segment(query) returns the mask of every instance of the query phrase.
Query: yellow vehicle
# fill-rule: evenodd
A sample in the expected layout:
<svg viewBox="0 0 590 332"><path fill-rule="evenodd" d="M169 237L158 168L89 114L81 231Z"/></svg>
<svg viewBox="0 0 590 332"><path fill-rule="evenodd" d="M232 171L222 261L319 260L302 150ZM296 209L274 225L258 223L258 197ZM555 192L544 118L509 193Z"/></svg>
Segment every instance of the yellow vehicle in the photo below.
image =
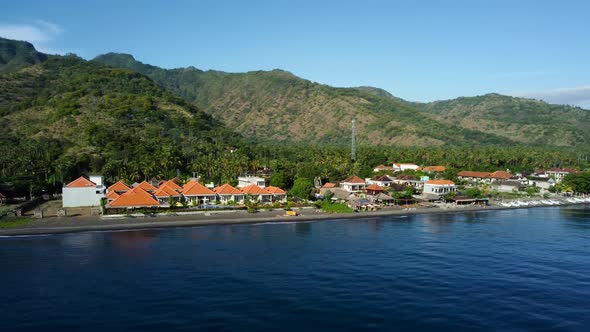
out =
<svg viewBox="0 0 590 332"><path fill-rule="evenodd" d="M290 211L286 211L286 215L289 216L296 216L298 215L297 211L289 210Z"/></svg>

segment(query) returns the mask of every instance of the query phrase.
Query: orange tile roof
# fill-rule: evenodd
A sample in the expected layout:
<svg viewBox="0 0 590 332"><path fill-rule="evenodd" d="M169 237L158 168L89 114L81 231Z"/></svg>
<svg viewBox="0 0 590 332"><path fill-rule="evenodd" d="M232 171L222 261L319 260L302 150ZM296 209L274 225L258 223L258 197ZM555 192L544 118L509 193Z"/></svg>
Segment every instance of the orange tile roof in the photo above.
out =
<svg viewBox="0 0 590 332"><path fill-rule="evenodd" d="M242 193L250 195L272 195L272 193L265 189L254 184L252 184L245 187L241 188Z"/></svg>
<svg viewBox="0 0 590 332"><path fill-rule="evenodd" d="M144 179L144 181L137 185L136 188L140 188L146 191L152 191L152 192L157 190L158 189L146 181Z"/></svg>
<svg viewBox="0 0 590 332"><path fill-rule="evenodd" d="M462 171L458 173L458 176L464 177L483 178L487 178L489 177L491 173L487 172L466 171L465 171Z"/></svg>
<svg viewBox="0 0 590 332"><path fill-rule="evenodd" d="M381 164L377 166L373 169L388 170L393 170L393 167L389 166L386 166L382 164Z"/></svg>
<svg viewBox="0 0 590 332"><path fill-rule="evenodd" d="M106 196L107 199L109 199L113 200L121 196L114 191L109 191Z"/></svg>
<svg viewBox="0 0 590 332"><path fill-rule="evenodd" d="M275 195L285 195L286 193L283 189L273 186L269 186L265 188L266 190Z"/></svg>
<svg viewBox="0 0 590 332"><path fill-rule="evenodd" d="M163 182L161 186L164 185L168 186L169 187L174 190L179 190L183 189L173 180L175 179L173 179Z"/></svg>
<svg viewBox="0 0 590 332"><path fill-rule="evenodd" d="M449 180L429 180L425 182L425 184L436 185L455 185L455 183L453 181Z"/></svg>
<svg viewBox="0 0 590 332"><path fill-rule="evenodd" d="M151 195L140 187L136 187L128 191L117 198L110 203L110 206L115 207L130 207L151 206L155 206L159 205L158 201Z"/></svg>
<svg viewBox="0 0 590 332"><path fill-rule="evenodd" d="M154 197L180 197L180 193L171 188L165 184L161 186L154 192Z"/></svg>
<svg viewBox="0 0 590 332"><path fill-rule="evenodd" d="M446 169L446 167L442 166L425 166L421 168L422 171L431 172L444 172Z"/></svg>
<svg viewBox="0 0 590 332"><path fill-rule="evenodd" d="M323 188L335 188L336 186L336 184L331 182L329 182L325 183L322 187Z"/></svg>
<svg viewBox="0 0 590 332"><path fill-rule="evenodd" d="M216 194L215 192L209 189L198 182L194 180L190 180L189 182L182 187L181 193L186 196L215 196Z"/></svg>
<svg viewBox="0 0 590 332"><path fill-rule="evenodd" d="M375 191L384 191L384 188L376 184L373 184L369 185L366 189L366 190Z"/></svg>
<svg viewBox="0 0 590 332"><path fill-rule="evenodd" d="M342 181L345 183L353 183L364 184L365 182L366 181L357 176L352 176Z"/></svg>
<svg viewBox="0 0 590 332"><path fill-rule="evenodd" d="M117 182L109 187L108 186L108 190L109 192L120 191L127 191L131 189L129 186L122 181L119 181Z"/></svg>
<svg viewBox="0 0 590 332"><path fill-rule="evenodd" d="M505 171L496 171L492 173L491 173L489 177L491 178L502 179L508 179L512 178L512 174L509 173Z"/></svg>
<svg viewBox="0 0 590 332"><path fill-rule="evenodd" d="M96 187L96 184L93 182L82 176L79 177L79 178L67 184L66 187L71 188L77 188L92 187Z"/></svg>
<svg viewBox="0 0 590 332"><path fill-rule="evenodd" d="M232 186L228 183L225 184L217 187L213 189L213 191L220 195L241 195L242 193L240 190Z"/></svg>

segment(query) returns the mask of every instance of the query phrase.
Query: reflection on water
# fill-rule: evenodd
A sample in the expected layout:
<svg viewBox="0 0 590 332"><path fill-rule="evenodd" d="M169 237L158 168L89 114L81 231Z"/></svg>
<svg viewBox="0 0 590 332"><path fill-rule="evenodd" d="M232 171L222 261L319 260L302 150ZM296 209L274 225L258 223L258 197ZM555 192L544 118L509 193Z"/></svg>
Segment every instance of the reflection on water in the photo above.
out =
<svg viewBox="0 0 590 332"><path fill-rule="evenodd" d="M118 330L132 331L241 330L311 330L332 331L355 330L462 331L588 330L587 308L590 291L589 208L577 206L434 215L392 216L379 218L257 225L235 225L118 232L99 232L0 239L1 282L3 286L0 316L6 331L23 331Z"/></svg>

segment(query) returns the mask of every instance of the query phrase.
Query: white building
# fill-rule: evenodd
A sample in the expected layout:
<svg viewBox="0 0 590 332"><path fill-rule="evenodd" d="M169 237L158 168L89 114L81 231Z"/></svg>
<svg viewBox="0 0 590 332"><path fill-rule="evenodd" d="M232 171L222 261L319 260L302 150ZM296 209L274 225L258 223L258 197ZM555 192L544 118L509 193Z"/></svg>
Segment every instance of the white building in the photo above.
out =
<svg viewBox="0 0 590 332"><path fill-rule="evenodd" d="M423 194L433 194L441 196L448 193L457 191L457 187L453 181L447 180L429 180L424 183Z"/></svg>
<svg viewBox="0 0 590 332"><path fill-rule="evenodd" d="M81 177L67 184L63 189L62 206L65 207L79 207L100 206L101 199L105 197L106 189L104 185L102 176L90 176L89 179Z"/></svg>
<svg viewBox="0 0 590 332"><path fill-rule="evenodd" d="M393 166L393 170L396 171L412 170L416 170L420 167L418 165L410 163L394 163Z"/></svg>
<svg viewBox="0 0 590 332"><path fill-rule="evenodd" d="M357 176L353 176L348 178L340 183L340 187L344 190L353 193L364 191L366 187L366 181L361 178Z"/></svg>
<svg viewBox="0 0 590 332"><path fill-rule="evenodd" d="M246 187L253 184L254 185L264 188L265 186L265 179L261 177L251 176L245 176L243 177L238 177L238 184L237 188L241 188Z"/></svg>

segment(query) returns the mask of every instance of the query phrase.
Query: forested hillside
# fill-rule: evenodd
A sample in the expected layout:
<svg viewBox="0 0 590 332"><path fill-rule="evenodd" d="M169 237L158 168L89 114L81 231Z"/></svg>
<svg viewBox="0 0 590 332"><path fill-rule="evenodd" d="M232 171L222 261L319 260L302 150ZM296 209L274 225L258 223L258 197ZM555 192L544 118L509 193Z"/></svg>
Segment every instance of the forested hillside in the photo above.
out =
<svg viewBox="0 0 590 332"><path fill-rule="evenodd" d="M381 89L370 87L348 88L336 88L311 82L297 77L291 73L279 70L231 74L217 71L202 71L192 67L167 70L138 62L130 55L114 53L99 56L95 60L112 66L132 69L148 76L170 91L183 98L194 103L204 111L224 121L228 127L260 140L307 142L342 143L350 139L350 124L352 119L356 118L358 141L363 144L410 146L454 145L473 146L487 145L586 146L590 143L590 112L579 108L560 105L551 105L538 101L492 94L484 96L429 103L413 103L402 100Z"/></svg>

